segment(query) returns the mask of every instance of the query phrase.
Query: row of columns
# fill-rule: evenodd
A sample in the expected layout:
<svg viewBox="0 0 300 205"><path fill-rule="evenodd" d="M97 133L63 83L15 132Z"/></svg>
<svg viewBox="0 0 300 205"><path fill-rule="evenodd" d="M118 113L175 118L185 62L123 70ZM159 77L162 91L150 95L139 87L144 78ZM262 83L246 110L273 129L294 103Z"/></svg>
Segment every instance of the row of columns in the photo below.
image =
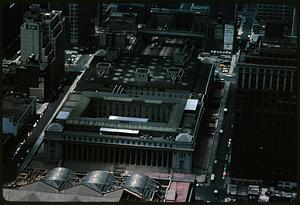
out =
<svg viewBox="0 0 300 205"><path fill-rule="evenodd" d="M288 76L284 75L283 82L282 81L283 85L282 88L279 87L280 77L279 75L276 76L276 80L273 81L273 75L269 75L269 81L267 86L266 83L266 75L263 75L262 80L262 89L271 89L274 83L276 86L276 90L282 90L284 91L288 89L289 91L293 91L293 83L294 77L292 76ZM248 79L246 83L245 78L245 73L241 73L238 75L242 75L242 85L241 83L242 88L246 88L246 85L248 86L247 88L256 87L254 88L258 89L259 80L259 74L252 74L250 73L246 75L248 75ZM252 76L256 78L254 87L251 85L252 81L251 83ZM290 80L290 84L288 86L287 83L288 81L286 80Z"/></svg>
<svg viewBox="0 0 300 205"><path fill-rule="evenodd" d="M169 107L158 107L160 106L144 107L137 106L123 105L119 105L118 109L120 110L116 111L116 106L118 106L113 104L111 105L106 105L102 103L98 105L98 109L96 109L96 115L99 116L103 116L114 115L118 112L118 115L139 117L143 117L148 118L152 121L156 121L163 122L167 121L169 116ZM135 112L133 112L132 108L135 108Z"/></svg>
<svg viewBox="0 0 300 205"><path fill-rule="evenodd" d="M149 150L143 149L125 149L118 147L108 147L88 145L74 144L63 144L63 158L67 160L79 160L101 162L105 162L121 164L126 164L147 166L162 167L171 167L172 163L172 152L168 151Z"/></svg>

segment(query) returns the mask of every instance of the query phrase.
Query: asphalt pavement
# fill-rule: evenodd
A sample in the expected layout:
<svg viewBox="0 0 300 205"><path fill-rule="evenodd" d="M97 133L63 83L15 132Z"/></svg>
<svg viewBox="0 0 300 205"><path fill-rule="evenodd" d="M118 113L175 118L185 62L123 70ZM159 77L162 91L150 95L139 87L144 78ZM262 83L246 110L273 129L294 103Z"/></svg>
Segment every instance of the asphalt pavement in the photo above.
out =
<svg viewBox="0 0 300 205"><path fill-rule="evenodd" d="M214 140L214 144L212 147L211 156L209 161L210 165L207 174L208 183L204 184L197 184L195 195L195 199L201 201L215 201L224 202L224 199L227 197L226 192L226 183L228 180L227 175L231 173L229 173L231 147L231 143L228 147L228 142L232 135L233 130L234 102L235 94L235 90L237 78L235 70L236 66L236 59L239 56L233 55L232 61L230 66L230 70L228 74L223 73L219 67L218 69L220 78L224 79L225 83L224 94L222 100L220 104L218 125L215 133ZM215 178L212 182L210 179L211 174L215 174ZM218 190L217 194L214 193L214 190ZM224 112L224 108L228 108L226 112ZM222 128L223 133L219 133Z"/></svg>

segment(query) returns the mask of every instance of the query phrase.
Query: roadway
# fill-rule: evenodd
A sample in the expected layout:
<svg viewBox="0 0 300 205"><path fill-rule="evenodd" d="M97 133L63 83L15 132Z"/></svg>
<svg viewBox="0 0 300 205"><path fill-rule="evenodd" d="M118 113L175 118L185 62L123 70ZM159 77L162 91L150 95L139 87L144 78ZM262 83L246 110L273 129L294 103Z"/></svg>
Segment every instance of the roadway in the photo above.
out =
<svg viewBox="0 0 300 205"><path fill-rule="evenodd" d="M57 99L53 102L48 104L48 106L43 113L42 117L39 119L35 119L32 124L33 124L38 120L36 124L36 127L30 126L29 126L20 134L19 138L20 139L16 142L20 144L22 140L24 143L21 147L20 145L20 149L17 153L16 151L17 147L17 144L13 144L11 150L13 150L9 153L7 153L7 163L4 164L4 173L6 173L3 177L3 183L6 183L15 180L16 177L18 173L18 169L21 164L28 153L26 152L32 148L34 144L38 139L43 130L46 126L57 107L59 103L62 99L65 94L65 92L59 95ZM32 134L28 136L28 133L32 133ZM15 155L14 157L14 153L16 153Z"/></svg>
<svg viewBox="0 0 300 205"><path fill-rule="evenodd" d="M228 146L228 142L232 135L233 121L234 99L236 83L236 60L238 56L234 54L232 57L229 73L227 74L222 73L221 68L217 67L219 74L220 78L225 80L224 94L220 104L219 113L219 117L218 122L213 141L213 143L209 159L209 164L207 174L207 183L199 184L196 188L195 199L201 201L215 201L224 202L225 198L227 197L226 192L226 183L228 180L227 176L230 164L230 160L231 146L232 145ZM215 178L212 182L210 179L211 174L215 174ZM214 190L218 190L218 194L214 194ZM224 108L228 108L226 112L224 112ZM222 128L223 133L219 133ZM227 173L224 175L223 173Z"/></svg>
<svg viewBox="0 0 300 205"><path fill-rule="evenodd" d="M241 15L241 25L238 32L241 37L241 41L245 41L242 43L244 43L249 40L248 36L251 35L251 31L253 22L255 19L255 10L251 9L253 8L247 8L243 11L238 14ZM245 45L242 45L241 48L244 48Z"/></svg>
<svg viewBox="0 0 300 205"><path fill-rule="evenodd" d="M74 90L78 82L82 76L84 72L82 72L75 80L73 83L65 93L64 91L64 95L61 95L59 99L55 102L53 106L52 107L50 103L48 106L48 110L50 110L50 112L46 113L42 116L46 115L44 122L39 128L37 131L36 136L39 136L36 140L33 146L30 150L28 154L19 169L20 170L21 170L27 167L32 158L38 150L42 144L45 133L45 131L49 124L51 123L55 116L56 116L66 100L69 94L70 93ZM49 107L50 105L50 109Z"/></svg>

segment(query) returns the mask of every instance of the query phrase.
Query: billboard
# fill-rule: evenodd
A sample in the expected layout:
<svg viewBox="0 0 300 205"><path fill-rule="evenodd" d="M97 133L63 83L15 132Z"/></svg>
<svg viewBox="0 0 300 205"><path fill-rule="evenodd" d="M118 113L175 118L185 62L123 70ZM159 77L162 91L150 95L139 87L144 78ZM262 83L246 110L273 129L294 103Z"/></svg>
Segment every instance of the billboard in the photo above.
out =
<svg viewBox="0 0 300 205"><path fill-rule="evenodd" d="M231 50L233 49L234 33L234 25L230 24L225 24L224 29L224 48L222 49L227 50Z"/></svg>

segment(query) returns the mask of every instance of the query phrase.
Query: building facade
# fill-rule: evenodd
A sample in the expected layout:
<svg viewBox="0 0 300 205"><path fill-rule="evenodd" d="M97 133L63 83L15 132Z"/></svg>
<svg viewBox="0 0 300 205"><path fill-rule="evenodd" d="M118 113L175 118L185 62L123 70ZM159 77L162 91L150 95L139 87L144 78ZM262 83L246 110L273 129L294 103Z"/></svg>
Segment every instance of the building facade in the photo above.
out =
<svg viewBox="0 0 300 205"><path fill-rule="evenodd" d="M291 20L291 19L293 12L292 13L293 9L292 6L285 4L257 4L257 11L256 18L265 20L267 19L278 20L282 20L287 21Z"/></svg>
<svg viewBox="0 0 300 205"><path fill-rule="evenodd" d="M192 166L191 165L195 142L196 135L202 115L203 103L201 100L182 99L163 99L155 97L138 96L132 97L131 95L88 92L83 92L70 95L68 100L52 124L50 124L45 133L45 155L47 160L57 161L61 159L68 160L80 160L96 162L110 163L118 165L128 165L156 167L164 168L168 172L176 172L191 173Z"/></svg>
<svg viewBox="0 0 300 205"><path fill-rule="evenodd" d="M62 12L53 10L52 11L42 10L38 4L33 4L30 8L24 15L24 22L21 26L21 63L16 73L17 73L15 81L17 85L16 88L19 91L29 93L29 95L38 97L39 102L46 100L50 93L50 91L55 89L58 85L60 80L64 73L64 50L65 46L64 41L64 18L62 18ZM33 72L35 78L31 81L27 82L21 75L29 75Z"/></svg>
<svg viewBox="0 0 300 205"><path fill-rule="evenodd" d="M83 4L71 3L73 4L69 4L69 31L70 41L71 45L78 47L84 46L88 46L88 44L91 40L92 36L94 35L94 31L95 23L97 23L97 17L99 16L98 12L98 6L93 4Z"/></svg>
<svg viewBox="0 0 300 205"><path fill-rule="evenodd" d="M10 134L14 136L17 136L28 123L35 117L36 113L36 102L35 98L30 97L26 98L7 96L6 96L3 101L3 113L4 111L2 118L2 132L5 136L5 134Z"/></svg>
<svg viewBox="0 0 300 205"><path fill-rule="evenodd" d="M57 38L62 35L63 29L63 20L61 17L61 11L57 11L47 12L41 10L38 4L37 5L33 4L30 8L31 9L24 14L24 22L21 26L21 60L26 61L33 53L36 60L40 60L45 63L51 63L57 54L56 44Z"/></svg>
<svg viewBox="0 0 300 205"><path fill-rule="evenodd" d="M236 96L234 126L234 130L230 176L231 183L270 184L276 185L279 180L291 181L295 181L297 156L296 151L296 63L296 43L271 42L261 41L259 43L248 47L245 51L241 53L238 65L238 82L236 92Z"/></svg>

